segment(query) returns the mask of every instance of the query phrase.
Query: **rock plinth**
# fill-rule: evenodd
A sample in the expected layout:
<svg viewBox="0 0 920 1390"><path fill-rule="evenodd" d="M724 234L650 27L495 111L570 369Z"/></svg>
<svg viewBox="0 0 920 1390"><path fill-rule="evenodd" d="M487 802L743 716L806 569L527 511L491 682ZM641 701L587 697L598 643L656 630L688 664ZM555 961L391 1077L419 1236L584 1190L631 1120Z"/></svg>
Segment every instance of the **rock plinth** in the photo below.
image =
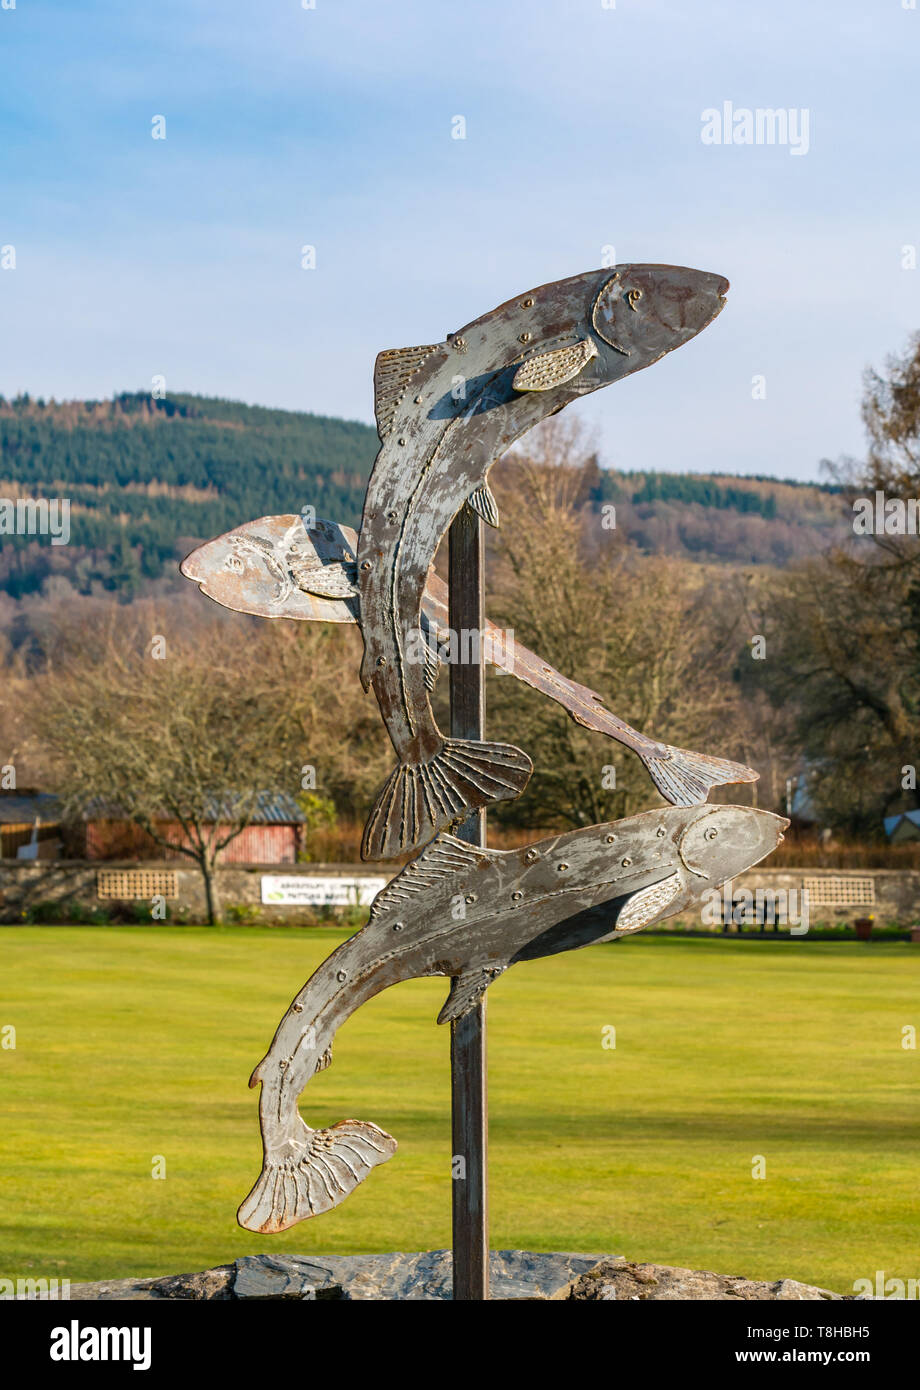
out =
<svg viewBox="0 0 920 1390"><path fill-rule="evenodd" d="M114 1301L161 1300L438 1301L451 1299L452 1261L449 1249L428 1252L338 1256L305 1256L274 1254L242 1257L232 1263L201 1272L148 1279L122 1279L71 1285L70 1299ZM585 1254L494 1251L490 1255L491 1297L497 1300L598 1301L675 1300L838 1300L840 1295L790 1279L767 1282L676 1267L631 1262L622 1257Z"/></svg>
<svg viewBox="0 0 920 1390"><path fill-rule="evenodd" d="M607 1259L600 1262L551 1295L553 1300L578 1301L768 1301L803 1301L840 1300L842 1296L821 1288L790 1279L767 1282L680 1267Z"/></svg>

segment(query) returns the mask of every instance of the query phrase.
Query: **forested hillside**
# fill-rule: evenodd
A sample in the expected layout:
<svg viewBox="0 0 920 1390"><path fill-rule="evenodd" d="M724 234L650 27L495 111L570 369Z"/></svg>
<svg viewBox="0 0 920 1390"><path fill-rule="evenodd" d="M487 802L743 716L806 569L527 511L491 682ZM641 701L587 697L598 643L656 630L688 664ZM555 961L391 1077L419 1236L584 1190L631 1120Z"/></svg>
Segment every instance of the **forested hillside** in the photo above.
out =
<svg viewBox="0 0 920 1390"><path fill-rule="evenodd" d="M142 592L160 575L176 575L176 561L195 544L261 515L296 512L310 504L319 515L356 526L378 439L373 429L361 423L189 395L157 399L142 393L125 393L107 401L49 403L26 396L0 403L0 498L58 497L71 499L71 543L53 547L47 537L5 536L0 539L0 590L15 598L40 590L48 576L60 575L81 593L109 590L126 600ZM604 470L594 462L592 485L582 503L604 517L614 505L617 532L644 552L731 563L782 565L823 547L842 526L841 500L833 487L786 483L771 479L710 477Z"/></svg>
<svg viewBox="0 0 920 1390"><path fill-rule="evenodd" d="M796 483L773 478L653 473L621 473L603 469L592 493L595 505L615 504L617 530L645 553L674 555L702 561L781 566L816 553L832 542L845 538L852 512L839 486Z"/></svg>
<svg viewBox="0 0 920 1390"><path fill-rule="evenodd" d="M378 446L375 431L360 423L188 395L159 400L137 392L101 402L46 403L26 397L0 403L0 496L65 497L71 498L71 541L65 548L23 537L4 538L0 547L0 588L15 596L38 589L49 573L65 574L83 593L96 583L129 595L160 574L194 540L207 539L259 515L295 512L311 504L318 514L358 524L364 487Z"/></svg>
<svg viewBox="0 0 920 1390"><path fill-rule="evenodd" d="M915 772L920 728L916 697L920 624L920 542L915 534L854 534L853 500L879 491L902 502L920 496L920 337L867 380L862 407L868 442L867 461L838 464L833 485L799 484L768 477L696 475L604 468L576 414L551 417L499 463L491 476L503 525L488 532L489 616L559 669L580 679L645 734L754 766L761 781L723 790L719 797L784 812L791 787L806 795L798 814L829 830L881 841L885 817L920 809ZM195 543L262 515L315 506L318 513L356 523L377 437L365 425L187 396L158 403L138 394L92 404L1 403L0 554L9 592L0 592L0 766L15 767L19 784L60 791L66 781L60 735L88 684L104 693L133 660L145 672L153 634L168 636L169 651L208 706L211 668L240 672L243 654L278 700L304 751L286 759L279 789L297 795L299 766L316 763L316 823L342 827L337 854L354 855L363 813L393 757L374 702L340 673L359 669L361 638L355 630L310 623L266 624L205 602L179 575L176 560ZM523 796L489 813L493 825L513 834L613 820L648 805L649 787L640 765L512 681L492 679L489 696L490 731L528 750L537 768ZM73 544L4 534L11 509L3 499L44 495L75 500ZM433 693L438 719L446 727L447 683L442 674ZM105 727L104 700L91 726Z"/></svg>

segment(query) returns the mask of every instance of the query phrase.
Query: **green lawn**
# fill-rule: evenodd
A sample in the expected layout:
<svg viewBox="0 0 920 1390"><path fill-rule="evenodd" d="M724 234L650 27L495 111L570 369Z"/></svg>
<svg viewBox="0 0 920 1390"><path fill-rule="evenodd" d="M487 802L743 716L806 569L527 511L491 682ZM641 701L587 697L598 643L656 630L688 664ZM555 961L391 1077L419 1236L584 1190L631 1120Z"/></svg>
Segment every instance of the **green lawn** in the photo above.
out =
<svg viewBox="0 0 920 1390"><path fill-rule="evenodd" d="M492 1246L610 1253L766 1278L792 1276L847 1292L857 1277L920 1275L918 1166L920 1053L901 1047L904 1025L920 1026L920 948L902 945L639 938L515 967L489 991ZM330 1253L441 1248L451 1239L448 1032L434 1024L447 982L415 980L373 999L340 1031L333 1066L310 1083L301 1108L313 1126L349 1117L374 1120L397 1137L401 1149L337 1210L274 1238L239 1230L234 1211L259 1171L257 1097L245 1084L292 995L343 934L329 929L13 927L0 929L0 1027L15 1025L16 1049L0 1049L0 1276L69 1276L71 1280L190 1271L263 1250ZM616 1027L616 1050L601 1047L602 1029ZM166 1159L165 1181L150 1176L157 1155ZM766 1179L751 1178L757 1155L766 1159Z"/></svg>

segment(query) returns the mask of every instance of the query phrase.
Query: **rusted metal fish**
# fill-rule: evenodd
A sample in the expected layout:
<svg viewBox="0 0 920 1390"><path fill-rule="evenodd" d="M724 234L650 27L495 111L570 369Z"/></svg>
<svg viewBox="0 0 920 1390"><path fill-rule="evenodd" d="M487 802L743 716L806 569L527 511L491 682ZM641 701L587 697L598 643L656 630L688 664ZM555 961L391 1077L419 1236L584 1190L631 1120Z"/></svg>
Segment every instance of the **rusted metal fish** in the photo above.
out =
<svg viewBox="0 0 920 1390"><path fill-rule="evenodd" d="M528 757L513 745L445 739L434 720L429 696L434 677L434 658L419 641L421 607L431 561L453 517L466 502L489 524L498 525L498 511L487 482L490 465L522 434L575 399L648 366L701 331L721 310L729 283L721 276L679 266L627 265L571 277L524 293L434 345L381 352L375 366L375 411L381 444L366 493L357 557L365 651L360 674L366 690L372 684L399 763L380 791L364 830L363 858L388 858L420 845L476 808L521 794L533 768ZM680 781L679 761L670 772Z"/></svg>
<svg viewBox="0 0 920 1390"><path fill-rule="evenodd" d="M181 564L181 573L198 584L201 591L226 607L259 616L359 624L360 604L356 581L357 534L353 529L320 519L307 528L296 515L261 518L197 548ZM674 805L702 804L714 786L757 780L758 774L746 765L671 746L637 731L604 706L603 696L567 677L517 641L506 642L504 632L487 621L482 648L484 660L553 699L581 726L615 739L639 755L660 794ZM436 657L448 627L447 585L431 569L423 595L420 628L429 651Z"/></svg>
<svg viewBox="0 0 920 1390"><path fill-rule="evenodd" d="M777 846L788 821L770 813L740 806L708 806L700 808L671 807L549 838L513 851L480 849L442 832L376 896L367 925L333 952L299 992L279 1026L269 1052L252 1074L250 1086L261 1085L260 1118L264 1155L262 1173L237 1213L241 1225L256 1232L277 1232L338 1205L378 1165L393 1156L397 1141L373 1123L349 1120L315 1131L303 1121L296 1102L313 1075L330 1064L334 1033L361 1004L389 986L411 977L450 975L451 988L437 1022L459 1019L476 1005L491 982L513 964L624 936L699 904L705 893L754 865Z"/></svg>

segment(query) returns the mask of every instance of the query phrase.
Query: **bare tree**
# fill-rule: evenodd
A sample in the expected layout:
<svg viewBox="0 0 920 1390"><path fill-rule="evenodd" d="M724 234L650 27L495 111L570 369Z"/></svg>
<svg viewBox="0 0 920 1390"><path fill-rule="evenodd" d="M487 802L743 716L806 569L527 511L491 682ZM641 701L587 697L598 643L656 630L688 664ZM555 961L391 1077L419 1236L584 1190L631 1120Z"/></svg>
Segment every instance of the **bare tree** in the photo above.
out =
<svg viewBox="0 0 920 1390"><path fill-rule="evenodd" d="M920 743L920 541L915 534L873 530L787 572L767 610L772 656L762 669L763 684L777 706L794 710L793 737L810 764L810 791L823 820L830 824L881 836L881 817L895 810L920 808L916 752ZM887 359L885 375L871 369L865 374L862 413L868 436L868 456L863 464L848 458L829 468L851 498L880 491L886 499L908 500L920 494L920 335L913 336L904 354Z"/></svg>
<svg viewBox="0 0 920 1390"><path fill-rule="evenodd" d="M70 655L43 676L37 719L42 740L53 757L65 814L82 815L94 805L109 808L140 826L156 844L194 860L203 875L209 923L220 919L215 869L219 855L252 821L262 793L299 790L298 731L270 669L240 642L214 630L207 645L171 635L165 622L152 632L137 625L128 633L114 625L97 636L89 652ZM182 838L172 839L163 822L178 824Z"/></svg>
<svg viewBox="0 0 920 1390"><path fill-rule="evenodd" d="M536 451L506 458L496 482L502 509L511 519L494 540L497 597L489 612L563 672L602 694L609 708L641 730L666 741L731 757L737 756L733 726L739 715L739 695L726 670L731 658L713 622L706 585L679 562L644 556L604 525L604 515L586 504L596 479L597 461L587 447L579 447L577 430L553 421L538 434ZM581 728L538 696L499 678L490 682L490 728L528 750L537 768L521 802L496 811L498 819L587 824L629 814L648 805L655 794L639 762L624 749Z"/></svg>
<svg viewBox="0 0 920 1390"><path fill-rule="evenodd" d="M920 707L917 696L920 663L916 635L903 618L909 609L910 571L835 552L790 572L781 582L767 615L766 640L769 655L758 674L778 709L787 706L794 712L793 737L809 765L809 790L823 822L880 836L882 816L896 810L920 807L916 772L920 730Z"/></svg>
<svg viewBox="0 0 920 1390"><path fill-rule="evenodd" d="M863 475L867 483L897 497L916 496L920 488L920 333L912 335L903 354L888 356L884 375L871 368L865 372L862 416L869 442L868 457Z"/></svg>

